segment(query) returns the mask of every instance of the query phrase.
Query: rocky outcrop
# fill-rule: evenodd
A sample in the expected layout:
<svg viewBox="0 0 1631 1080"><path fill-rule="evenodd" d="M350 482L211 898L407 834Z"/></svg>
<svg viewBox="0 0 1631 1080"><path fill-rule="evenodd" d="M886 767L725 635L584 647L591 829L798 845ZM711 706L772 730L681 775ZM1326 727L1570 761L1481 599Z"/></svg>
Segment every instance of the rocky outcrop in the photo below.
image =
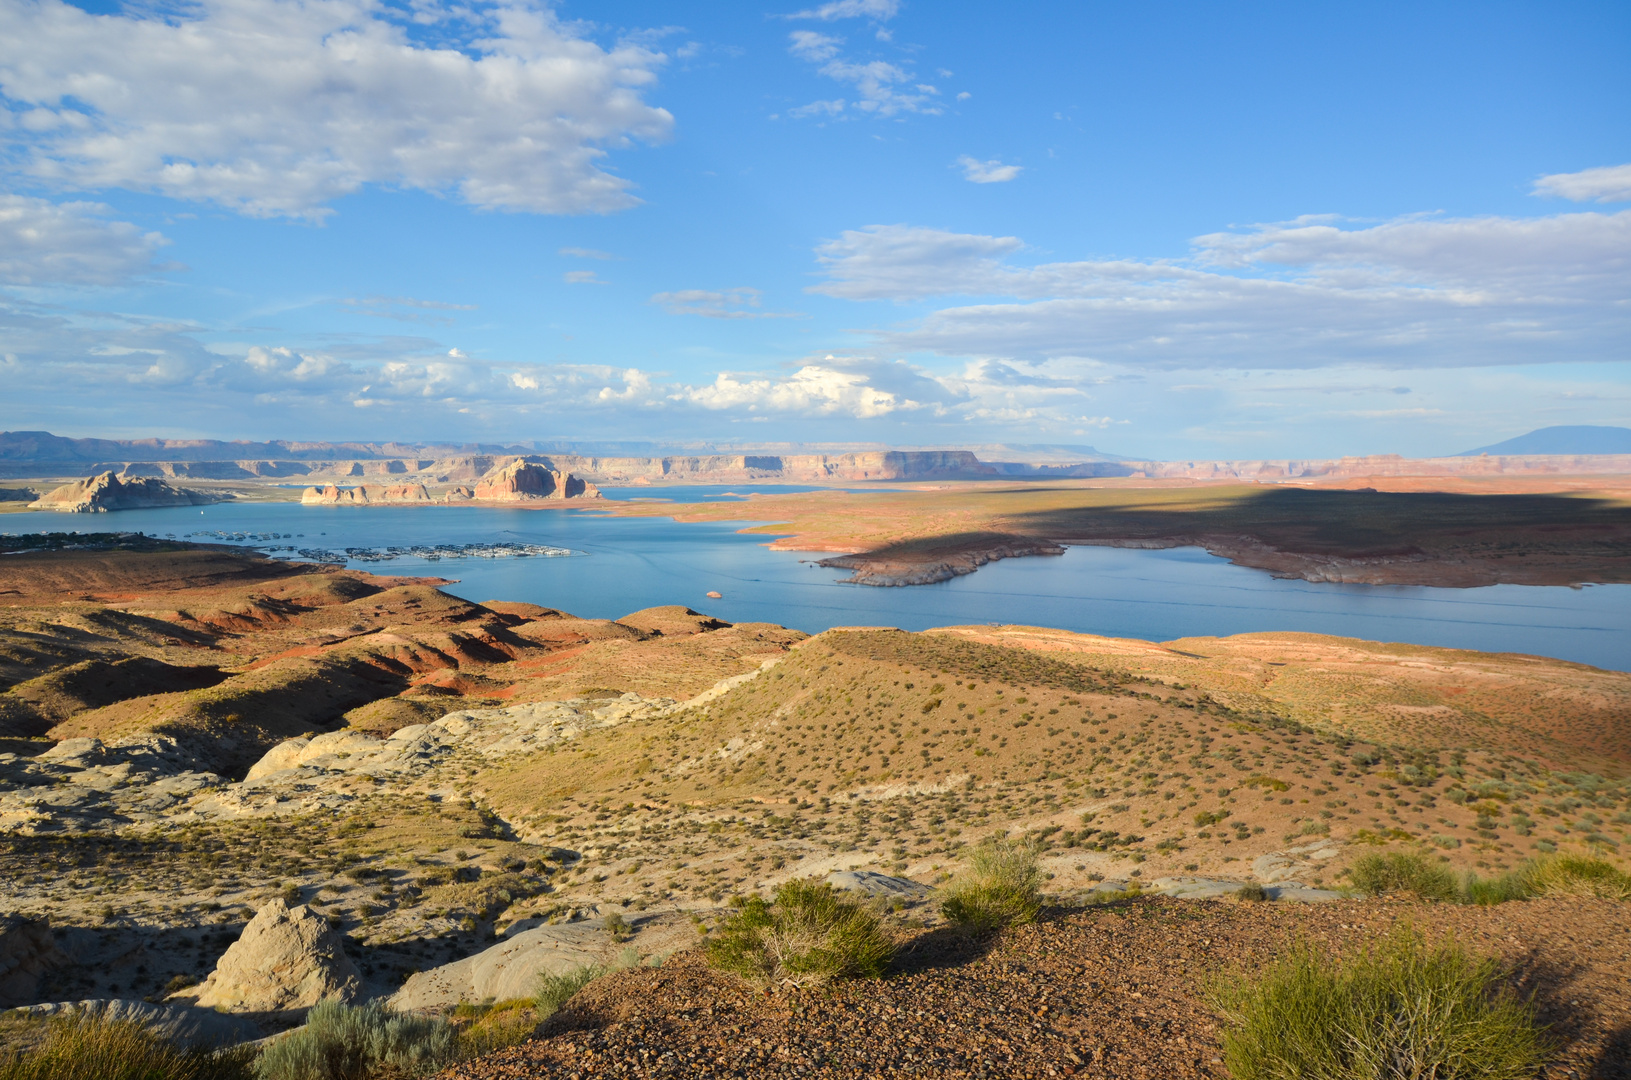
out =
<svg viewBox="0 0 1631 1080"><path fill-rule="evenodd" d="M613 938L602 923L544 925L519 933L475 955L412 975L386 1004L396 1011L446 1008L457 1004L513 1000L534 995L541 975L560 975L580 967L606 964L617 950Z"/></svg>
<svg viewBox="0 0 1631 1080"><path fill-rule="evenodd" d="M19 915L0 916L0 1009L34 1003L40 977L49 969L65 959L55 945L48 920L27 918Z"/></svg>
<svg viewBox="0 0 1631 1080"><path fill-rule="evenodd" d="M360 485L353 488L341 488L332 484L305 488L301 499L302 505L372 505L418 503L429 503L435 501L423 484L408 484L385 486Z"/></svg>
<svg viewBox="0 0 1631 1080"><path fill-rule="evenodd" d="M597 487L566 472L548 468L521 458L517 458L487 474L475 486L473 496L476 501L523 502L538 500L590 499L601 498L601 493Z"/></svg>
<svg viewBox="0 0 1631 1080"><path fill-rule="evenodd" d="M274 899L258 912L199 989L194 1002L199 1006L229 1012L277 1012L310 1007L326 999L355 1000L361 992L360 974L344 952L340 936L304 905L290 909L282 899Z"/></svg>
<svg viewBox="0 0 1631 1080"><path fill-rule="evenodd" d="M932 887L910 879L892 876L873 871L859 870L829 872L824 881L835 889L860 893L870 897L880 896L893 899L921 899L933 893Z"/></svg>
<svg viewBox="0 0 1631 1080"><path fill-rule="evenodd" d="M220 500L204 493L174 487L159 479L122 479L111 470L95 476L58 487L29 505L29 509L76 513L94 513L120 510L157 508L208 504Z"/></svg>

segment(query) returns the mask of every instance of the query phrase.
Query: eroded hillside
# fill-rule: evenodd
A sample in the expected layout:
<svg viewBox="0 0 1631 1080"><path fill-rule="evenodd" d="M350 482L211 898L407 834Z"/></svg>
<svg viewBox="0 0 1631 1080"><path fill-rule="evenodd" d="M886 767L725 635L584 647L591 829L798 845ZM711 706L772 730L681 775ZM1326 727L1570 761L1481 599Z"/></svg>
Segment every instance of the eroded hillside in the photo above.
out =
<svg viewBox="0 0 1631 1080"><path fill-rule="evenodd" d="M1492 872L1549 849L1620 858L1631 818L1631 676L1556 661L1278 633L1154 644L1023 627L834 630L813 638L769 624L730 625L683 608L657 608L608 622L523 604L464 602L420 581L280 564L207 549L43 553L0 561L6 754L0 754L0 906L25 915L49 915L77 951L40 991L62 997L157 992L200 977L250 914L274 894L309 904L345 932L374 993L392 991L408 973L478 950L498 932L616 912L666 950L689 941L686 916L793 877L860 867L937 883L956 868L966 846L997 832L1036 839L1056 894L1138 885L1180 891L1197 876L1335 888L1358 853L1405 848Z"/></svg>

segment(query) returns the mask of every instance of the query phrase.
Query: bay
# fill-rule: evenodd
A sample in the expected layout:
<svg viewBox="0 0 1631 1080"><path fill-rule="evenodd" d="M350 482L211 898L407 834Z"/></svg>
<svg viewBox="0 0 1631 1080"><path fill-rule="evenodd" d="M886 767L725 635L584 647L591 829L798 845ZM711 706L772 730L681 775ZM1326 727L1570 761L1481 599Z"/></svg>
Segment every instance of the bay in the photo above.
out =
<svg viewBox="0 0 1631 1080"><path fill-rule="evenodd" d="M268 548L342 549L480 544L538 545L582 554L559 558L346 558L347 565L377 573L458 579L446 591L473 601L500 599L547 605L583 617L616 618L642 608L679 603L733 622L772 622L813 633L839 625L890 625L913 630L967 623L1017 623L1155 641L1261 631L1302 631L1422 645L1545 655L1618 670L1631 670L1631 585L1580 588L1499 585L1473 589L1354 585L1276 579L1263 571L1231 565L1196 548L1149 551L1075 546L1062 557L1003 560L974 574L930 586L881 588L843 584L844 572L815 567L812 554L768 550L766 537L736 531L750 523L679 523L667 518L618 518L589 508L305 507L293 503L223 503L199 508L126 511L93 519L33 514L3 520L6 531L125 530ZM716 500L754 489L735 487L617 488L606 493L616 499L667 497Z"/></svg>

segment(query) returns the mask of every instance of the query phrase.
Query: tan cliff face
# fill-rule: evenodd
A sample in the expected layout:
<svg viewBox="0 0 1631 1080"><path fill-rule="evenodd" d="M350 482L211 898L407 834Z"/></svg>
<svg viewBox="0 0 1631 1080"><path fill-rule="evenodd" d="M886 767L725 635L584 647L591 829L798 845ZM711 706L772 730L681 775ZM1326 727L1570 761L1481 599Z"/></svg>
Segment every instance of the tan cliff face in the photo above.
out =
<svg viewBox="0 0 1631 1080"><path fill-rule="evenodd" d="M301 501L303 505L372 505L402 503L428 503L434 501L423 484L408 484L389 486L378 486L360 485L355 488L341 488L330 484L307 488L302 495Z"/></svg>
<svg viewBox="0 0 1631 1080"><path fill-rule="evenodd" d="M117 510L196 505L218 501L201 493L173 487L161 480L151 479L122 480L110 471L56 488L29 505L29 509L76 513L93 513Z"/></svg>
<svg viewBox="0 0 1631 1080"><path fill-rule="evenodd" d="M302 494L302 505L357 506L443 503L475 501L513 503L601 498L598 487L564 471L551 469L516 457L486 472L473 487L466 485L454 486L439 497L435 496L420 482L386 486L365 484L345 489L334 484L308 487Z"/></svg>
<svg viewBox="0 0 1631 1080"><path fill-rule="evenodd" d="M125 481L138 478L265 481L298 477L317 485L357 479L393 477L433 484L472 484L518 460L577 477L590 483L763 482L802 483L905 480L994 478L1000 474L967 451L873 451L825 454L754 454L634 457L563 454L535 455L468 455L347 460L262 460L106 461L94 465L96 472L109 471ZM21 464L0 467L5 475L33 475Z"/></svg>
<svg viewBox="0 0 1631 1080"><path fill-rule="evenodd" d="M566 472L547 468L520 458L516 458L485 476L475 486L473 496L476 501L521 502L543 499L601 498L601 493L597 487Z"/></svg>

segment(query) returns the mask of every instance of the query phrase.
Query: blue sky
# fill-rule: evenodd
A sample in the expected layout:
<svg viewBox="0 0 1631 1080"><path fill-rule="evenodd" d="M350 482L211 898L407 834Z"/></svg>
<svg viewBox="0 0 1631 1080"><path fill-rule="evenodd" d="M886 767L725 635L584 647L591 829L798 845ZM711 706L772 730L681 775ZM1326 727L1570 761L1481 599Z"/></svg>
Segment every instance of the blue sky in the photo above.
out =
<svg viewBox="0 0 1631 1080"><path fill-rule="evenodd" d="M337 439L1092 444L1124 455L1205 458L1455 452L1552 423L1631 424L1631 9L1622 4L965 4L856 0L794 5L614 3L545 5L243 1L148 6L0 1L0 427L86 435Z"/></svg>

